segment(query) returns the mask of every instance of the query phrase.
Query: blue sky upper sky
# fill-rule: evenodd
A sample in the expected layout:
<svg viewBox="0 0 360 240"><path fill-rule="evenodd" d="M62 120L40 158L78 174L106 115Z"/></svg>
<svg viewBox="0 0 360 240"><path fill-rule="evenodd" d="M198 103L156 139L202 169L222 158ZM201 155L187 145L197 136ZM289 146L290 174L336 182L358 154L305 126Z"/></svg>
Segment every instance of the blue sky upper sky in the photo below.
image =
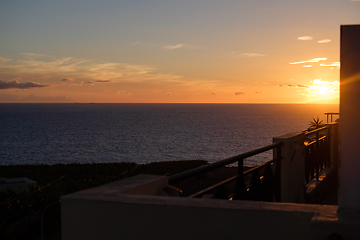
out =
<svg viewBox="0 0 360 240"><path fill-rule="evenodd" d="M155 0L111 1L107 0L67 1L16 1L0 0L0 102L232 102L236 103L259 102L308 102L338 97L340 24L360 24L360 1L342 0L312 0L296 1L290 0L216 1L212 0L172 1Z"/></svg>

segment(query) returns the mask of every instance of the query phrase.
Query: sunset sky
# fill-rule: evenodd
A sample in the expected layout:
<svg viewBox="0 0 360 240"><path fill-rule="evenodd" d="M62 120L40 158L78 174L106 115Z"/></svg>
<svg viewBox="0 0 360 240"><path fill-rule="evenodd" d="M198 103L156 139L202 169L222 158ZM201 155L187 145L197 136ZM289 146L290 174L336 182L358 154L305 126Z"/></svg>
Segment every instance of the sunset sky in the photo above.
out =
<svg viewBox="0 0 360 240"><path fill-rule="evenodd" d="M340 24L360 24L360 0L248 0L185 0L179 1L147 0L83 0L62 1L43 0L0 0L0 102L47 102L176 103L298 103L315 102L337 98L339 94L339 72Z"/></svg>

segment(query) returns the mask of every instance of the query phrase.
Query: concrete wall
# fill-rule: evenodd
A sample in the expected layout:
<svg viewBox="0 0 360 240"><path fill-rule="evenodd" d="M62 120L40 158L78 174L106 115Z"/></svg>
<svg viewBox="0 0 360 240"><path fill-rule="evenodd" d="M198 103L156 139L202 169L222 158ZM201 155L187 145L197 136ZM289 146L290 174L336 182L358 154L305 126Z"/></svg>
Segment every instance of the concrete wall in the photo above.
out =
<svg viewBox="0 0 360 240"><path fill-rule="evenodd" d="M281 149L281 154L282 158L281 163L281 202L303 203L305 202L304 195L305 173L304 156L304 142L305 136L303 132L298 133L292 133L277 137L273 139L273 143L283 142ZM277 155L277 150L274 150L274 159Z"/></svg>
<svg viewBox="0 0 360 240"><path fill-rule="evenodd" d="M160 185L168 178L161 176L139 175L132 178L61 197L62 221L62 238L67 240L76 239L189 239L245 239L249 240L268 239L286 240L291 239L309 239L311 235L311 220L315 214L336 215L337 206L327 206L281 203L271 203L244 201L236 201L205 199L192 199L175 197L144 195L139 192L130 190L129 185L139 189L143 186L150 187L151 183L154 183L153 189L158 188L159 192L166 184Z"/></svg>
<svg viewBox="0 0 360 240"><path fill-rule="evenodd" d="M341 63L340 76L340 126L339 130L340 136L340 148L341 160L339 168L339 199L338 197L339 208L352 211L360 211L360 160L359 156L360 142L360 56L360 25L346 25L341 27L341 36L340 59Z"/></svg>

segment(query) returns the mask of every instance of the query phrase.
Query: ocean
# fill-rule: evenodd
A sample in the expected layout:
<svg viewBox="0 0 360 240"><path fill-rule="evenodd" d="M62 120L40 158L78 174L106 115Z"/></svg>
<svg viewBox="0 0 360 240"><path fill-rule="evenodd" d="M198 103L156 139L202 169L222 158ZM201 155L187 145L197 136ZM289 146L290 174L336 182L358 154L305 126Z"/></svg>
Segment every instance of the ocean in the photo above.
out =
<svg viewBox="0 0 360 240"><path fill-rule="evenodd" d="M213 162L243 153L272 143L272 138L292 132L299 132L307 129L312 118L318 117L326 122L325 112L339 112L338 105L316 104L187 104L99 104L0 104L0 165L33 164L127 162L135 162L141 164L160 161L185 160L205 160ZM245 161L245 165L253 166L272 159L272 153L268 152Z"/></svg>

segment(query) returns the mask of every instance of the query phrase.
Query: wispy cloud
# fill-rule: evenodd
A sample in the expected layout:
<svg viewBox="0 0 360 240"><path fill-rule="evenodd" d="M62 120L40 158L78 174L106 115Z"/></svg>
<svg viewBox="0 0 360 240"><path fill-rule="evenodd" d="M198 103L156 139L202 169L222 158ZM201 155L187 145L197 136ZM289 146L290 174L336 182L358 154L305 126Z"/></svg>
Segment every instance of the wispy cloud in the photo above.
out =
<svg viewBox="0 0 360 240"><path fill-rule="evenodd" d="M326 60L328 59L325 57L321 57L323 58L316 58L309 60L305 61L308 62L312 62L313 63Z"/></svg>
<svg viewBox="0 0 360 240"><path fill-rule="evenodd" d="M172 50L180 48L182 48L186 45L182 44L179 44L175 45L169 45L162 47L167 50Z"/></svg>
<svg viewBox="0 0 360 240"><path fill-rule="evenodd" d="M307 68L311 68L313 66L311 65L303 65L303 67Z"/></svg>
<svg viewBox="0 0 360 240"><path fill-rule="evenodd" d="M311 36L301 36L296 39L304 41L313 40L313 37Z"/></svg>
<svg viewBox="0 0 360 240"><path fill-rule="evenodd" d="M182 76L169 73L163 73L159 70L148 66L114 62L104 62L92 60L88 60L71 57L58 58L53 56L49 56L41 54L24 54L22 58L11 60L0 64L0 68L2 84L2 89L17 88L39 88L47 86L54 88L60 87L64 85L68 85L80 87L84 86L112 83L140 83L156 85L160 85L164 83L186 87L191 87L199 85L203 86L205 81L207 85L211 84L211 80L193 79L190 81ZM12 81L17 79L18 83ZM113 87L120 87L118 85Z"/></svg>
<svg viewBox="0 0 360 240"><path fill-rule="evenodd" d="M277 86L283 87L296 88L306 88L309 86L298 84L281 84Z"/></svg>
<svg viewBox="0 0 360 240"><path fill-rule="evenodd" d="M310 63L314 63L327 60L327 58L323 57L321 58L314 58L309 60L294 62L293 62L288 63L294 65L299 64Z"/></svg>
<svg viewBox="0 0 360 240"><path fill-rule="evenodd" d="M326 63L321 63L320 66L331 67L332 69L337 68L335 69L340 69L340 62L335 62L331 63L328 64Z"/></svg>
<svg viewBox="0 0 360 240"><path fill-rule="evenodd" d="M117 92L116 93L116 94L122 97L130 97L134 95L132 93L125 90L121 90Z"/></svg>
<svg viewBox="0 0 360 240"><path fill-rule="evenodd" d="M101 83L108 83L113 81L107 80L98 80L94 82Z"/></svg>
<svg viewBox="0 0 360 240"><path fill-rule="evenodd" d="M99 83L109 83L114 81L106 80L97 80L95 81L91 81L85 82L90 84Z"/></svg>
<svg viewBox="0 0 360 240"><path fill-rule="evenodd" d="M75 80L71 78L65 78L60 81L65 82L72 82Z"/></svg>
<svg viewBox="0 0 360 240"><path fill-rule="evenodd" d="M241 95L245 95L245 93L243 92L235 92L235 95L240 96Z"/></svg>
<svg viewBox="0 0 360 240"><path fill-rule="evenodd" d="M0 80L0 89L22 89L37 88L41 88L49 86L47 85L43 85L39 83L31 82L20 83L20 82L16 80L10 81L4 81Z"/></svg>
<svg viewBox="0 0 360 240"><path fill-rule="evenodd" d="M0 57L0 62L6 62L12 60L10 59Z"/></svg>
<svg viewBox="0 0 360 240"><path fill-rule="evenodd" d="M68 82L75 79L87 79L91 81L100 81L119 80L125 77L127 77L150 74L153 69L146 66L123 63L105 62L94 61L81 59L70 57L58 58L42 54L26 53L24 58L13 61L8 61L1 65L0 69L4 74L13 75L18 75L30 78L44 79L46 75L48 79L56 76L60 76L63 82ZM61 76L65 74L65 78Z"/></svg>
<svg viewBox="0 0 360 240"><path fill-rule="evenodd" d="M327 43L331 42L331 39L321 39L323 40L319 40L316 42L321 43Z"/></svg>
<svg viewBox="0 0 360 240"><path fill-rule="evenodd" d="M257 53L242 53L239 55L247 57L258 57L265 56L265 54Z"/></svg>

